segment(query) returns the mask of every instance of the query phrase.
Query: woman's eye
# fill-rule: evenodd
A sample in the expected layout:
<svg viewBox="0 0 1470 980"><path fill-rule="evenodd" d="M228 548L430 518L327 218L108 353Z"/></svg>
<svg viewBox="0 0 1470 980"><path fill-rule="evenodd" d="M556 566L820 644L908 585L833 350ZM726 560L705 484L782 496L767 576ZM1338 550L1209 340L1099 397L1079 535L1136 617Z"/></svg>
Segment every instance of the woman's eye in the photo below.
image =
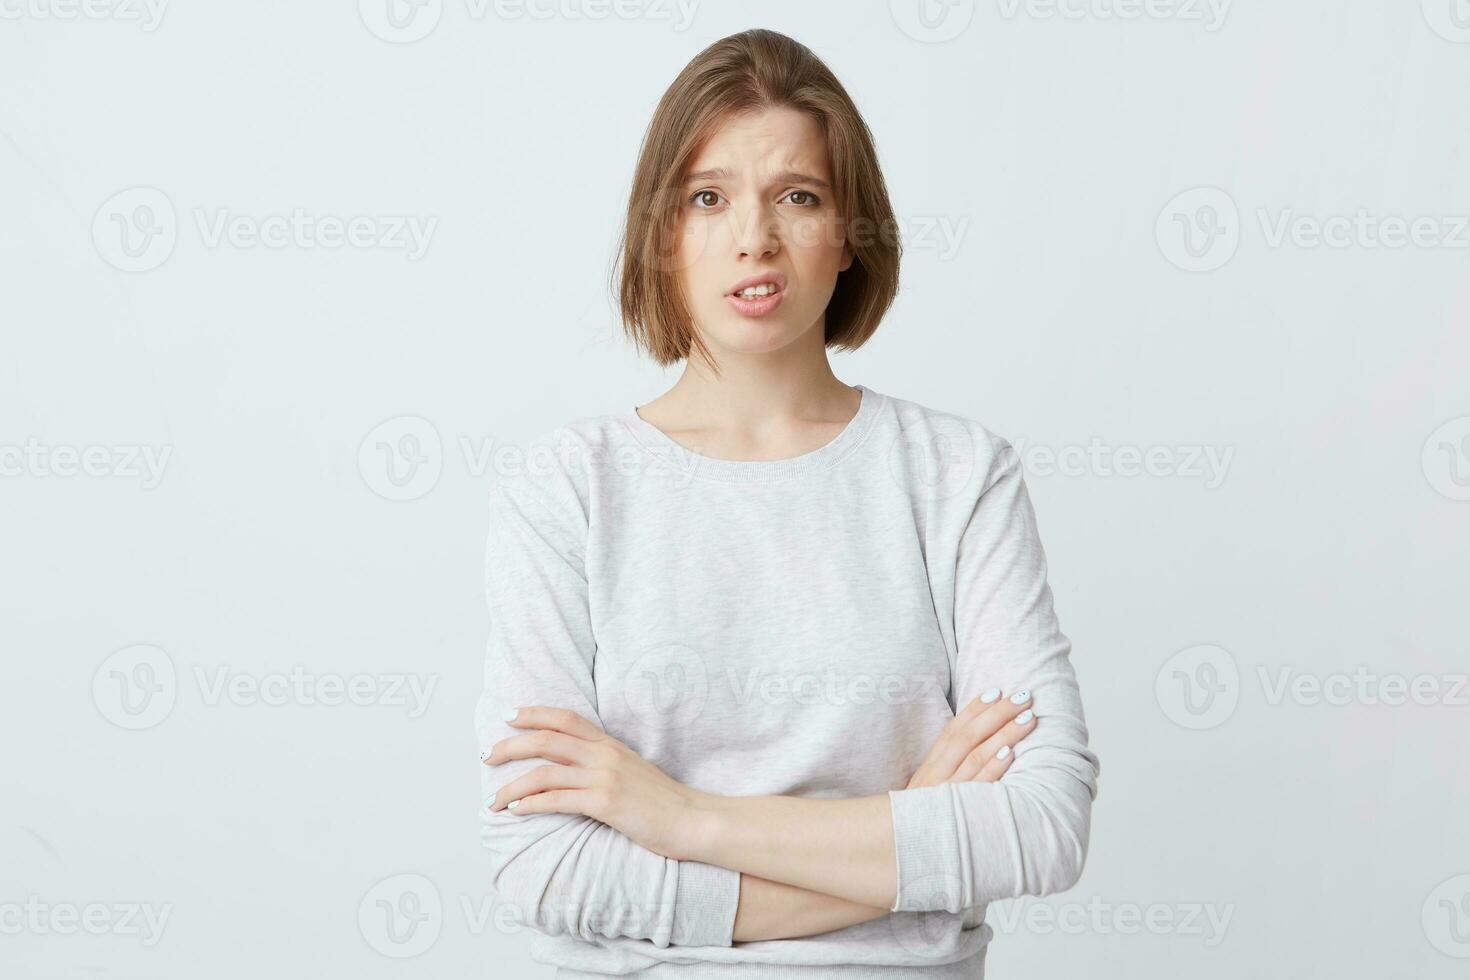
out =
<svg viewBox="0 0 1470 980"><path fill-rule="evenodd" d="M711 209L717 206L721 200L719 193L712 190L703 190L693 193L688 202L697 209ZM795 190L787 194L786 198L793 204L800 207L815 207L821 205L821 199L811 192L802 190Z"/></svg>

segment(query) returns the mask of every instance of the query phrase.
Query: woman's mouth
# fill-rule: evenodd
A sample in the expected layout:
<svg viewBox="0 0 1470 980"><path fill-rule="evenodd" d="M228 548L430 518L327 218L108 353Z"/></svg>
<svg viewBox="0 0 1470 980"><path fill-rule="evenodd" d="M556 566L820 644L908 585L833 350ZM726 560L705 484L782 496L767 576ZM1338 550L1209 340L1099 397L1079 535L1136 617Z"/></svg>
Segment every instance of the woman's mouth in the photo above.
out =
<svg viewBox="0 0 1470 980"><path fill-rule="evenodd" d="M786 292L784 277L778 276L769 276L743 282L725 296L727 301L735 311L744 316L757 317L765 315L776 309L782 301Z"/></svg>

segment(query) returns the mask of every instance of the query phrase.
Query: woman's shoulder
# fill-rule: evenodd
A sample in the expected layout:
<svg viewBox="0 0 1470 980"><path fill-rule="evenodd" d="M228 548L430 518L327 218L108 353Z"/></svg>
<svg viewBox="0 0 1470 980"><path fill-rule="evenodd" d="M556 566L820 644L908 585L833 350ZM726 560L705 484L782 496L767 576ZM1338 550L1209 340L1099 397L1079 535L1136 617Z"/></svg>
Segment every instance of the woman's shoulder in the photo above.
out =
<svg viewBox="0 0 1470 980"><path fill-rule="evenodd" d="M586 503L590 487L598 483L598 473L617 463L618 456L627 454L628 440L624 423L615 413L575 415L559 423L533 430L531 436L521 441L501 443L493 460L493 489L520 490Z"/></svg>
<svg viewBox="0 0 1470 980"><path fill-rule="evenodd" d="M903 467L915 480L942 481L948 484L971 485L977 477L994 476L998 469L1016 464L1016 452L1009 439L966 410L950 409L914 399L890 394L883 396L883 411L880 426L887 430L880 444L898 465L909 460L913 465Z"/></svg>
<svg viewBox="0 0 1470 980"><path fill-rule="evenodd" d="M526 452L555 452L574 463L588 455L620 442L625 432L625 424L616 413L578 415L536 431L526 442Z"/></svg>

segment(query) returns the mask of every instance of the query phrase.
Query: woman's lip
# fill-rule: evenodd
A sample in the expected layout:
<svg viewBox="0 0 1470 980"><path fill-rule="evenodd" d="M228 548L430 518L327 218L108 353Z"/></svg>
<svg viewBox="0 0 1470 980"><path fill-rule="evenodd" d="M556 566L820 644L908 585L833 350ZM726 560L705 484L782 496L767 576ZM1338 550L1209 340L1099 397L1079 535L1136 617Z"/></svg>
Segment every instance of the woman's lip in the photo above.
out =
<svg viewBox="0 0 1470 980"><path fill-rule="evenodd" d="M781 289L768 295L748 298L742 297L732 293L726 296L727 302L740 314L750 317L759 317L770 313L779 306L784 297L786 290Z"/></svg>
<svg viewBox="0 0 1470 980"><path fill-rule="evenodd" d="M726 295L733 295L753 286L765 284L774 285L778 291L784 291L787 285L786 278L783 274L777 271L771 271L744 278L729 289Z"/></svg>

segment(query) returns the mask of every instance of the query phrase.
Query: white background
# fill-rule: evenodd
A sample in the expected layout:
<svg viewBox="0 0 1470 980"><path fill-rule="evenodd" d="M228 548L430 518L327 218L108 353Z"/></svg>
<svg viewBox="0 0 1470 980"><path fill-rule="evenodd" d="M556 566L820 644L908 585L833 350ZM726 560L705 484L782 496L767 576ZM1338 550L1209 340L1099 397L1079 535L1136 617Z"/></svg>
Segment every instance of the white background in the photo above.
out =
<svg viewBox="0 0 1470 980"><path fill-rule="evenodd" d="M683 64L710 41L753 25L789 32L829 62L870 122L906 239L901 297L868 347L833 359L840 378L980 420L1021 447L1102 770L1087 873L1069 894L993 907L993 977L1463 977L1470 951L1469 718L1466 596L1470 594L1470 116L1470 5L1458 0L1236 2L1095 0L886 3L509 4L435 0L391 26L385 1L77 7L62 0L0 0L0 608L5 795L0 817L0 969L7 977L550 977L528 958L529 933L496 923L476 826L479 776L471 718L483 653L484 494L494 453L569 419L648 402L677 377L638 359L618 328L606 280L638 143L654 103ZM98 908L98 936L23 919L29 898L53 908ZM413 933L385 925L407 892L423 900ZM331 225L357 218L358 244L330 245ZM356 703L328 704L332 683L362 685ZM1155 456L1149 473L1127 470L1131 450ZM169 916L151 936L143 913Z"/></svg>

